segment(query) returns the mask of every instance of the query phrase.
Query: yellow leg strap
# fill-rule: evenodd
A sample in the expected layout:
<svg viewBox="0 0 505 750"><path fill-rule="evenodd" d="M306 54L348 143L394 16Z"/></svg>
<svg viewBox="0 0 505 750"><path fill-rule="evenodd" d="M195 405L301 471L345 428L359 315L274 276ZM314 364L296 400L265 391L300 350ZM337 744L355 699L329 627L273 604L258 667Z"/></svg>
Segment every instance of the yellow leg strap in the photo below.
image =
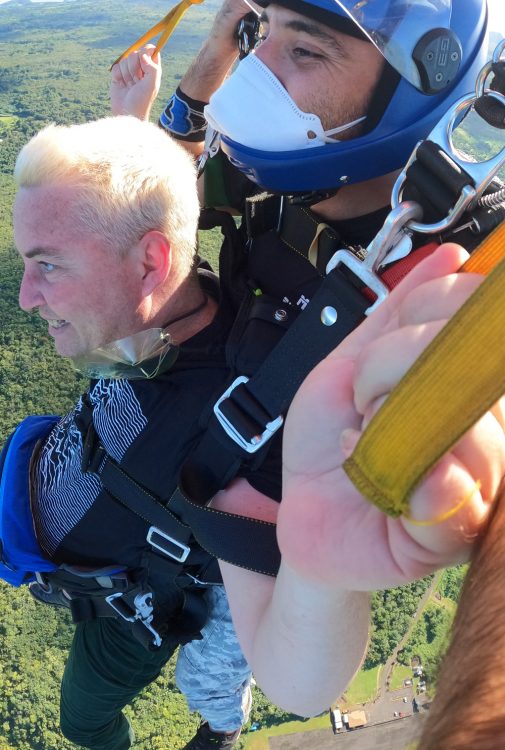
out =
<svg viewBox="0 0 505 750"><path fill-rule="evenodd" d="M177 5L173 7L161 21L153 26L143 35L138 39L114 61L111 67L125 58L132 52L139 49L160 33L160 37L156 45L155 52L159 52L167 42L176 27L189 7L194 4L200 4L205 0L181 0Z"/></svg>
<svg viewBox="0 0 505 750"><path fill-rule="evenodd" d="M396 517L407 511L410 495L423 477L458 440L498 399L505 391L505 260L500 260L481 285L421 355L368 425L350 458L344 464L344 469L358 490L387 514ZM484 240L464 266L463 270L486 274L505 254L505 221Z"/></svg>

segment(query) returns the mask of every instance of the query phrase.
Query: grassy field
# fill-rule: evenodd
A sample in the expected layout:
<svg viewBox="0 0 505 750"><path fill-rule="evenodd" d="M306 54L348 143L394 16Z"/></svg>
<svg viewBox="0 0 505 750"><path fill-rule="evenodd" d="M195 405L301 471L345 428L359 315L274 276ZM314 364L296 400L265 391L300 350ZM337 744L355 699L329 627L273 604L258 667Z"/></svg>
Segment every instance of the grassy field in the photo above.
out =
<svg viewBox="0 0 505 750"><path fill-rule="evenodd" d="M378 666L368 670L361 670L356 676L345 693L343 703L350 705L361 704L366 702L373 701L377 694L379 678L382 667Z"/></svg>
<svg viewBox="0 0 505 750"><path fill-rule="evenodd" d="M306 720L292 721L269 727L253 732L246 734L245 750L268 750L268 737L294 733L303 732L330 727L329 715L326 712L324 715Z"/></svg>
<svg viewBox="0 0 505 750"><path fill-rule="evenodd" d="M405 679L412 679L412 669L411 667L398 664L394 666L391 678L389 689L392 691L402 688Z"/></svg>

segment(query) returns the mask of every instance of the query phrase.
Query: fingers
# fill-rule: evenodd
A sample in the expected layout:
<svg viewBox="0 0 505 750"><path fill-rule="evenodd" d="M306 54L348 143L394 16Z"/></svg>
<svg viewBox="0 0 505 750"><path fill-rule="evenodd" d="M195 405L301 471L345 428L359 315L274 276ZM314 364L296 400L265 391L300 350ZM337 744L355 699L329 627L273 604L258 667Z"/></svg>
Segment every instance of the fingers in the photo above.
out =
<svg viewBox="0 0 505 750"><path fill-rule="evenodd" d="M154 45L147 45L136 52L135 51L119 62L114 65L112 69L112 78L113 82L128 87L132 86L139 81L143 79L145 75L151 72L157 71L160 63L160 57L159 53L154 54L156 49Z"/></svg>
<svg viewBox="0 0 505 750"><path fill-rule="evenodd" d="M327 357L306 378L296 395L288 412L283 439L283 462L284 472L296 475L302 473L310 476L327 472L342 462L345 457L345 446L341 444L341 433L348 429L358 429L361 421L354 408L352 384L353 364L351 360L332 361Z"/></svg>
<svg viewBox="0 0 505 750"><path fill-rule="evenodd" d="M153 45L147 45L141 52L139 60L140 61L140 65L144 74L153 73L158 73L158 71L161 67L161 56L159 51L156 51L156 47Z"/></svg>
<svg viewBox="0 0 505 750"><path fill-rule="evenodd" d="M412 495L407 516L400 519L400 524L411 538L424 550L426 555L434 554L438 559L438 566L451 565L466 561L470 555L473 543L482 529L490 509L490 503L483 498L479 482L449 453L434 468Z"/></svg>
<svg viewBox="0 0 505 750"><path fill-rule="evenodd" d="M431 321L450 318L478 288L484 279L482 275L461 273L448 275L440 278L431 279L410 290L401 301L398 311L398 321L400 326L405 325L420 324Z"/></svg>
<svg viewBox="0 0 505 750"><path fill-rule="evenodd" d="M460 246L454 243L445 243L416 266L391 293L389 299L391 304L398 306L405 296L421 284L436 278L446 276L458 271L469 256L467 252Z"/></svg>
<svg viewBox="0 0 505 750"><path fill-rule="evenodd" d="M471 295L483 280L480 275L460 274L453 274L440 278L430 279L411 290L401 301L396 314L384 327L386 333L379 333L368 342L363 342L361 350L357 355L355 375L355 401L358 411L363 414L369 411L370 403L376 399L389 393L410 368L422 352L431 342L451 317Z"/></svg>
<svg viewBox="0 0 505 750"><path fill-rule="evenodd" d="M444 326L446 321L442 320L416 326L408 326L392 331L369 343L357 357L354 380L354 400L357 411L363 415L369 412L370 404L377 399L390 393L409 369L422 352Z"/></svg>
<svg viewBox="0 0 505 750"><path fill-rule="evenodd" d="M441 246L431 255L418 264L392 292L370 317L361 324L334 352L339 356L355 356L368 343L380 335L390 327L395 325L403 302L412 291L423 284L456 272L468 257L468 253L458 245L448 243Z"/></svg>
<svg viewBox="0 0 505 750"><path fill-rule="evenodd" d="M490 501L496 494L505 473L505 437L502 426L496 417L493 410L485 414L458 442L451 451L453 455L472 477L479 480L481 484L481 494L485 500Z"/></svg>
<svg viewBox="0 0 505 750"><path fill-rule="evenodd" d="M238 24L241 19L254 9L252 4L243 0L225 0L218 12L215 18L211 33L211 37L216 41L220 39L232 44L236 48L235 32Z"/></svg>

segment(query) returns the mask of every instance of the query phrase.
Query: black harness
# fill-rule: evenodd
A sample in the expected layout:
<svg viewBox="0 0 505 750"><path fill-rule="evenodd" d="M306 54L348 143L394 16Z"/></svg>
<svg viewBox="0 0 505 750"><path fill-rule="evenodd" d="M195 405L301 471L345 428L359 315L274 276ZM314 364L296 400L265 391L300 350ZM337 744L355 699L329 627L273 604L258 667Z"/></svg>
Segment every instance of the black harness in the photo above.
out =
<svg viewBox="0 0 505 750"><path fill-rule="evenodd" d="M426 235L414 236L414 253L388 267L374 288L359 271L363 247L345 247L344 262L327 265L344 244L334 229L320 221L307 207L278 196L257 196L247 200L245 219L239 228L229 214L209 208L202 213L201 228L220 226L225 240L219 257L223 305L229 306L236 319L227 344L227 359L234 375L212 410L201 439L182 466L176 491L168 498L157 497L124 472L99 442L90 418L83 428L84 444L83 469L97 474L108 493L146 521L147 541L158 561L190 600L195 587L201 587L206 575L196 550L202 548L212 555L236 565L269 575L276 575L281 560L274 525L208 508L209 501L247 466L252 471L260 465L279 436L290 403L307 374L360 324L380 290L393 287L421 258L444 240L455 240L470 250L505 218L505 207L492 204L473 208L446 234L439 234L426 246ZM437 144L427 140L417 150L415 163L408 170L404 196L419 202L431 222L450 212L465 188L474 186L472 176L450 161ZM104 597L108 608L135 625L143 618L135 614L135 602L145 604L146 590L133 588ZM142 623L152 641L152 622L147 614ZM493 106L492 117L504 126L503 113ZM102 616L103 604L93 604L95 615ZM187 586L180 586L185 575Z"/></svg>

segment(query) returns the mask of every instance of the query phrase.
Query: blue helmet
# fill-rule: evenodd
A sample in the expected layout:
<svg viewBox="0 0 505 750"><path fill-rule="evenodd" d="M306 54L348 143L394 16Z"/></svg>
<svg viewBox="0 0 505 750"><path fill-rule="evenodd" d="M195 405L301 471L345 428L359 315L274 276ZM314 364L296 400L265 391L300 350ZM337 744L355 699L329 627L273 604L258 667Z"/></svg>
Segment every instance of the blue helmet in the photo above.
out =
<svg viewBox="0 0 505 750"><path fill-rule="evenodd" d="M358 137L290 151L260 150L222 135L221 147L232 163L250 179L267 190L288 194L331 190L343 185L362 182L388 173L404 166L417 142L425 138L455 100L474 90L477 75L487 58L487 0L363 0L357 4L354 0L273 0L276 3L345 33L373 42L385 58L388 64L372 100L373 111L367 122L372 124ZM259 0L261 5L268 6L270 0Z"/></svg>

